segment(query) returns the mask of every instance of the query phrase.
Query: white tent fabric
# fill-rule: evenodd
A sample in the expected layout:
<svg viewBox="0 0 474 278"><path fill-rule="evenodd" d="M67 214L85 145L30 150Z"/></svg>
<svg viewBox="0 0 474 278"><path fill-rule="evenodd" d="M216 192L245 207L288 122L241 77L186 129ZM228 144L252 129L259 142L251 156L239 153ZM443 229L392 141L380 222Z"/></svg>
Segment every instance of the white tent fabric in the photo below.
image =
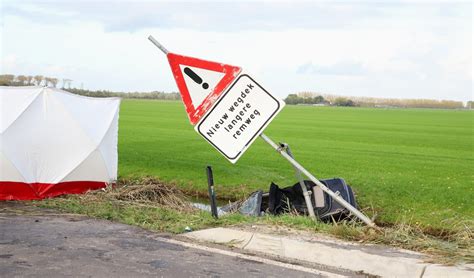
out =
<svg viewBox="0 0 474 278"><path fill-rule="evenodd" d="M118 157L117 152L118 134L119 98L93 98L76 95L58 89L45 87L0 87L0 199L17 199L14 186L19 188L25 184L29 186L38 198L67 193L75 193L86 190L88 186L85 182L98 182L102 184L113 182L117 176ZM84 189L62 187L59 193L53 186L75 181L70 186L78 186ZM36 185L42 185L40 189Z"/></svg>

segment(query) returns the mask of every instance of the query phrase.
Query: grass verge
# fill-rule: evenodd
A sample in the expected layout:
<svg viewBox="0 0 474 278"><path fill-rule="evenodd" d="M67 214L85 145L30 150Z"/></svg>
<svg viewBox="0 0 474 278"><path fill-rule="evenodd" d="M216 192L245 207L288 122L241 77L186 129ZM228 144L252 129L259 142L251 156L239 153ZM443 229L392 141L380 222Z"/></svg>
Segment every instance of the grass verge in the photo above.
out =
<svg viewBox="0 0 474 278"><path fill-rule="evenodd" d="M278 216L249 217L238 214L229 214L216 220L211 217L210 213L198 210L191 206L184 194L175 186L162 183L152 179L144 179L137 181L120 182L118 186L81 195L72 195L34 202L38 206L57 209L64 212L81 214L137 226L154 231L177 233L184 233L186 226L194 230L214 227L225 226L264 225L312 233L326 233L341 239L366 243L382 244L431 254L434 261L448 264L461 263L473 263L474 259L472 223L447 220L445 224L450 225L450 230L440 231L432 231L426 230L407 219L401 219L391 226L383 226L378 230L368 228L355 221L351 221L329 224L314 222L307 217L289 214Z"/></svg>

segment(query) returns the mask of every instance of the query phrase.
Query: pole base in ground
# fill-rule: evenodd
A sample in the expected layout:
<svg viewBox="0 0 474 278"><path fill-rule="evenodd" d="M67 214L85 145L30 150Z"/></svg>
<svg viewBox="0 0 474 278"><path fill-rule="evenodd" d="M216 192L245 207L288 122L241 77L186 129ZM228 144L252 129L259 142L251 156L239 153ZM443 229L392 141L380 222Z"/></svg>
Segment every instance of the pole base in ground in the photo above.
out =
<svg viewBox="0 0 474 278"><path fill-rule="evenodd" d="M299 182L300 186L302 190L305 201L308 211L309 216L315 221L317 221L317 220L311 200L303 178L301 172L295 167L294 166L296 176ZM294 159L294 157L288 144L284 143L280 143L280 147L292 158Z"/></svg>
<svg viewBox="0 0 474 278"><path fill-rule="evenodd" d="M208 181L208 191L210 200L211 212L212 216L216 219L218 219L218 215L217 206L216 197L214 189L214 184L212 168L211 166L207 166L206 168L206 172Z"/></svg>

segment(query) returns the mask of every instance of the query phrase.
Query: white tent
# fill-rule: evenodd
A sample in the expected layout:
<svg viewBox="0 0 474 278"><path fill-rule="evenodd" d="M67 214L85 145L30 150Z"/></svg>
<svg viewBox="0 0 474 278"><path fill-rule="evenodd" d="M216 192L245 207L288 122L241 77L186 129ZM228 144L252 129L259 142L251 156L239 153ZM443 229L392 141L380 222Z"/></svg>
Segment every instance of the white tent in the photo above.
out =
<svg viewBox="0 0 474 278"><path fill-rule="evenodd" d="M75 95L55 88L39 87L0 87L0 200L25 199L38 199L70 193L81 193L91 189L101 188L116 180L118 159L117 151L118 135L118 116L120 102L120 98L94 98Z"/></svg>

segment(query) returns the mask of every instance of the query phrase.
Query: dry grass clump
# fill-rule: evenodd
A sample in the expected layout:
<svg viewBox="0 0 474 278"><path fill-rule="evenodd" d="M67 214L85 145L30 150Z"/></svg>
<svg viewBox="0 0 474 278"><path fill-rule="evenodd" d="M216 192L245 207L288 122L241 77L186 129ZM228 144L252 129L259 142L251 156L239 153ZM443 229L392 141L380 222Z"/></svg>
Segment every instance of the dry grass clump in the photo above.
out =
<svg viewBox="0 0 474 278"><path fill-rule="evenodd" d="M138 180L125 182L122 186L119 185L111 194L111 196L118 200L129 201L148 202L173 207L184 207L189 206L189 201L183 192L173 185L163 183L155 179L149 178Z"/></svg>
<svg viewBox="0 0 474 278"><path fill-rule="evenodd" d="M115 202L126 203L136 206L143 206L152 207L163 206L178 210L179 211L191 211L195 210L184 193L175 186L173 184L165 183L153 178L143 178L139 180L119 180L115 185L107 187L102 190L87 193L82 197L94 201L106 200Z"/></svg>

